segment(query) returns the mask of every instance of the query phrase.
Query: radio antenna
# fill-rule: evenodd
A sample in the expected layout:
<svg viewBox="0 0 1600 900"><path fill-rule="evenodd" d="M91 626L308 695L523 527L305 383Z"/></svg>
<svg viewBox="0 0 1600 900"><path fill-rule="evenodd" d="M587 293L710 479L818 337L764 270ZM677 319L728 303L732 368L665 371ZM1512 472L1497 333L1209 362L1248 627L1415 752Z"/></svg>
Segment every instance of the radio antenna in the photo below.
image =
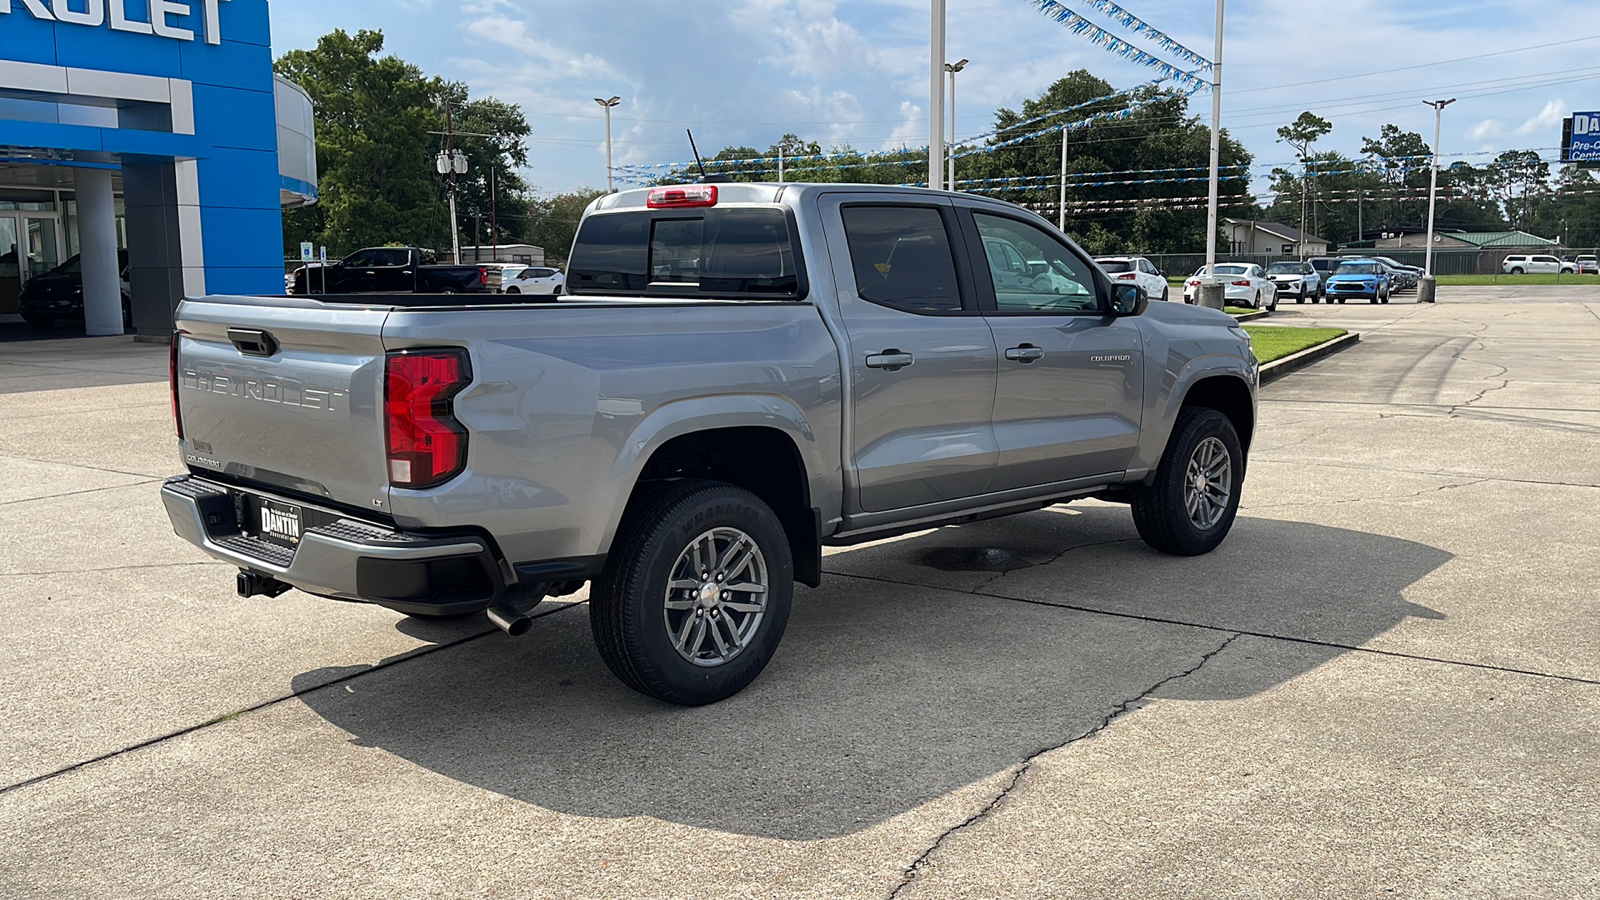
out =
<svg viewBox="0 0 1600 900"><path fill-rule="evenodd" d="M686 129L687 134L691 145L691 149L694 155L701 174L702 178L706 178L706 173L704 165L699 154L692 134L692 130Z"/></svg>

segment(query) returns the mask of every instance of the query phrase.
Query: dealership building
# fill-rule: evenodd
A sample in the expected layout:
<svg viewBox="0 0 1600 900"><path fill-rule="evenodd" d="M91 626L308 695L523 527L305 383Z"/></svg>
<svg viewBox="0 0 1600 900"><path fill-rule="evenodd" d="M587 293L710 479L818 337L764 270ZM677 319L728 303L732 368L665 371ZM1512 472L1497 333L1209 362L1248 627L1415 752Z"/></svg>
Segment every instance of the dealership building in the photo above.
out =
<svg viewBox="0 0 1600 900"><path fill-rule="evenodd" d="M282 293L283 285L282 211L317 199L312 103L303 90L273 74L267 0L0 0L0 321L14 323L25 284L77 256L81 264L86 329L89 334L123 334L126 306L138 335L166 340L180 299L210 293Z"/></svg>

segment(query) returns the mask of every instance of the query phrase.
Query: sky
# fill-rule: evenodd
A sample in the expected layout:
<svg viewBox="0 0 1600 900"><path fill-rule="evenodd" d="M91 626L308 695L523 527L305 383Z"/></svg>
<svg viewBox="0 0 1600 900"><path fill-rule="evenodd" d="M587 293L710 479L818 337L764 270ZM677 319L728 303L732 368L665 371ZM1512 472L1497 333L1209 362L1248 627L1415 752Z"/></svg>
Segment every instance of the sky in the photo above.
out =
<svg viewBox="0 0 1600 900"><path fill-rule="evenodd" d="M684 129L691 128L703 156L729 146L769 147L788 131L823 144L873 150L927 146L931 0L318 0L273 0L274 52L313 47L319 36L335 28L383 30L387 50L433 74L467 83L473 95L520 103L532 127L528 181L543 195L605 184L605 121L594 98L621 97L611 116L616 164L680 163L692 159ZM1525 0L1514 5L1466 0L1347 0L1338 4L1292 0L1233 0L1227 4L1223 58L1222 125L1256 156L1258 187L1273 164L1288 165L1294 156L1274 131L1308 109L1333 122L1333 131L1316 146L1352 155L1387 122L1432 139L1435 112L1422 101L1458 98L1444 113L1441 150L1446 156L1538 148L1554 159L1564 116L1600 108L1600 11L1591 0ZM1015 108L1073 69L1085 68L1121 89L1155 78L1153 71L1118 57L1043 15L1030 0L948 0L947 60L970 59L957 81L957 139L988 133L997 107ZM1121 0L1119 5L1206 59L1213 55L1215 5L1203 0ZM1162 55L1155 43L1128 34L1083 0L1060 3L1147 52ZM1191 111L1209 117L1209 93L1194 96ZM1456 157L1482 164L1493 155Z"/></svg>

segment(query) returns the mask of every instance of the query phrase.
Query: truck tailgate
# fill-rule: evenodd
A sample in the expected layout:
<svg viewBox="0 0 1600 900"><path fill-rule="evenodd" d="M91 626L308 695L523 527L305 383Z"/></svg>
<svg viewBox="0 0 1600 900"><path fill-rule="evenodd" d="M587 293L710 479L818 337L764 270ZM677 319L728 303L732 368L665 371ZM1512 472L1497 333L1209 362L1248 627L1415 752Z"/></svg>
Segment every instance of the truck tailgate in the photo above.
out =
<svg viewBox="0 0 1600 900"><path fill-rule="evenodd" d="M178 312L178 400L183 432L182 452L189 467L320 498L354 508L387 513L386 442L382 419L385 355L381 329L392 309L382 306L336 306L294 298L218 298L185 301Z"/></svg>

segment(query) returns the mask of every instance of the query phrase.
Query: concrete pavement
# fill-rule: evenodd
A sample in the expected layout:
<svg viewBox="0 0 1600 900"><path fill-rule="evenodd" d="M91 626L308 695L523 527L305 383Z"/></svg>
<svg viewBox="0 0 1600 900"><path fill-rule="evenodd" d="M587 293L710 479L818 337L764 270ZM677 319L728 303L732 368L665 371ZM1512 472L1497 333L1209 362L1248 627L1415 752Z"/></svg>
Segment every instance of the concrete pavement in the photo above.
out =
<svg viewBox="0 0 1600 900"><path fill-rule="evenodd" d="M164 349L114 342L49 355L37 344L0 344L0 455L10 476L0 488L0 847L0 895L22 897L680 897L1600 896L1594 860L1600 857L1600 640L1594 523L1600 519L1600 290L1441 289L1438 306L1283 306L1271 324L1333 324L1363 332L1362 344L1266 387L1240 523L1216 554L1188 561L1158 556L1139 543L1125 508L1092 502L829 552L825 587L799 592L786 642L764 677L738 698L697 711L662 707L618 685L591 649L584 604L550 605L529 636L512 640L478 622L419 623L376 608L305 597L234 599L230 572L171 536L153 486L174 469Z"/></svg>

